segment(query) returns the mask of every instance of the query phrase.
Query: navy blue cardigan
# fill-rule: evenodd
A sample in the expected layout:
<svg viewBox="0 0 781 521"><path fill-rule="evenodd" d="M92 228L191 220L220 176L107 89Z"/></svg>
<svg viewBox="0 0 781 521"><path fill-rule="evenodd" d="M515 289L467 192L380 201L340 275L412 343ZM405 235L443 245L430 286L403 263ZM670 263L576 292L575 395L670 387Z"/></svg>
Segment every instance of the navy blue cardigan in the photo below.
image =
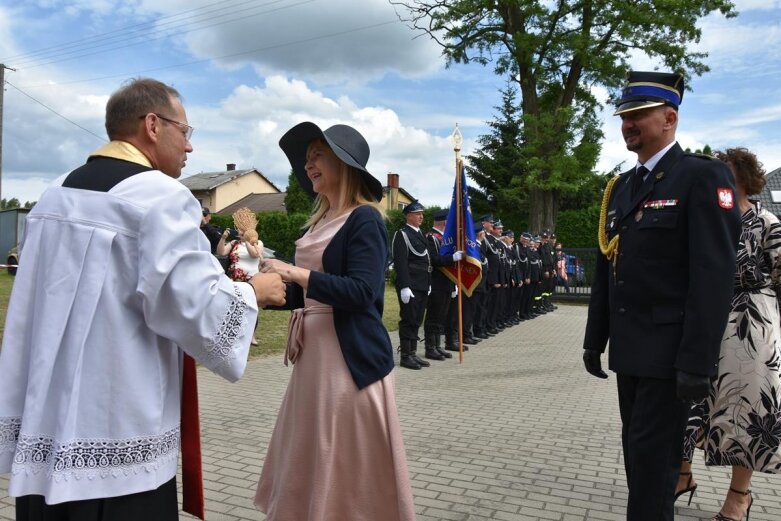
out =
<svg viewBox="0 0 781 521"><path fill-rule="evenodd" d="M386 227L379 213L371 206L360 206L353 211L325 249L322 258L324 272L311 271L308 284L307 297L333 307L333 319L342 354L355 383L361 389L381 379L390 373L394 366L391 341L382 321L385 285L384 271L388 248ZM304 306L303 289L298 284L289 284L286 309L300 308Z"/></svg>

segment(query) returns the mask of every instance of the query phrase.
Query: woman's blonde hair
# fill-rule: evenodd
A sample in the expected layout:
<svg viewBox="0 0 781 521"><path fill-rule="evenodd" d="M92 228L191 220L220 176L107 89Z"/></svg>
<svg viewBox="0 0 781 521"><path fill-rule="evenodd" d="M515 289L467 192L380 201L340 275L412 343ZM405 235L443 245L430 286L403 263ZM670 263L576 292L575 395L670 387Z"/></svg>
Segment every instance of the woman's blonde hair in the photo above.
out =
<svg viewBox="0 0 781 521"><path fill-rule="evenodd" d="M356 206L369 205L376 209L384 219L385 213L379 202L375 201L367 185L363 182L361 172L341 161L340 160L339 182L339 199L340 203L338 208L333 207L337 214L341 213L347 209ZM332 207L330 201L318 193L314 202L312 213L302 227L304 229L311 227L319 221Z"/></svg>

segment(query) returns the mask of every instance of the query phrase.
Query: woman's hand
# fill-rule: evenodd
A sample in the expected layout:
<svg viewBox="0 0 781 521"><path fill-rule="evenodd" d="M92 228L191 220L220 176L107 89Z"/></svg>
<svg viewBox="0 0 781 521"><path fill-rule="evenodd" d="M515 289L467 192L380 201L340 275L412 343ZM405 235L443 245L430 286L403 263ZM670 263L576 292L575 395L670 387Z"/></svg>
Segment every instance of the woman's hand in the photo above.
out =
<svg viewBox="0 0 781 521"><path fill-rule="evenodd" d="M285 282L292 282L301 286L305 289L307 288L310 270L298 267L277 259L267 259L260 262L259 267L261 273L275 273L280 275Z"/></svg>

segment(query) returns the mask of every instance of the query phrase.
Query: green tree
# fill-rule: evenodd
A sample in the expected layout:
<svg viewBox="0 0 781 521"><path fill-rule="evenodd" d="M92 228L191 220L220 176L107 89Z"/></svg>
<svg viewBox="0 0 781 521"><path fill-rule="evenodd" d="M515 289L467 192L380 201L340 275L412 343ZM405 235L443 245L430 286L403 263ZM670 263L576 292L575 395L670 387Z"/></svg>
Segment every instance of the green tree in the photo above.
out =
<svg viewBox="0 0 781 521"><path fill-rule="evenodd" d="M389 0L400 12L401 18L432 37L441 47L448 64L476 62L485 65L492 63L496 74L512 78L519 88L523 128L524 173L529 195L529 226L533 229L554 227L562 194L577 191L576 180L594 169L599 154L602 135L597 118L599 103L593 94L593 88L599 86L614 90L622 84L629 66L629 58L640 52L669 69L699 75L709 70L703 61L705 53L691 51L691 43L699 41L701 34L697 21L716 10L727 17L735 16L734 5L730 0L636 0L632 2L609 0L398 0Z"/></svg>
<svg viewBox="0 0 781 521"><path fill-rule="evenodd" d="M21 202L15 197L8 200L4 198L0 199L0 210L5 210L19 208L21 207Z"/></svg>
<svg viewBox="0 0 781 521"><path fill-rule="evenodd" d="M308 215L311 212L313 200L301 187L294 172L291 170L289 176L286 194L284 202L287 214L303 213Z"/></svg>
<svg viewBox="0 0 781 521"><path fill-rule="evenodd" d="M521 127L517 102L517 89L509 81L507 86L502 92L502 105L494 108L499 112L495 120L488 122L491 132L478 138L479 147L473 155L465 156L470 167L467 171L469 176L474 182L469 188L470 204L475 218L489 212L501 218L507 229L521 230L528 214L527 191L525 185L524 164L521 152Z"/></svg>

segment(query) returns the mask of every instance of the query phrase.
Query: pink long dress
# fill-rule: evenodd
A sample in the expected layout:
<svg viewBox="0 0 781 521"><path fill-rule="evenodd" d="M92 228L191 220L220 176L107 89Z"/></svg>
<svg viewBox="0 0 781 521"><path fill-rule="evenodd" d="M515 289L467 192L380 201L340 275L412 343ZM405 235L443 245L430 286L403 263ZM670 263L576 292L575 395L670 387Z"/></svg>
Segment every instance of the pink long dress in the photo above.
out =
<svg viewBox="0 0 781 521"><path fill-rule="evenodd" d="M400 424L397 413L393 373L361 390L357 388L345 363L334 328L332 308L312 299L305 299L305 308L294 311L291 317L287 357L294 361L292 375L277 418L255 497L255 505L266 514L269 521L406 521L415 519L414 506ZM311 270L322 271L322 252L347 219L348 213L325 224L320 223L296 242L296 264Z"/></svg>

